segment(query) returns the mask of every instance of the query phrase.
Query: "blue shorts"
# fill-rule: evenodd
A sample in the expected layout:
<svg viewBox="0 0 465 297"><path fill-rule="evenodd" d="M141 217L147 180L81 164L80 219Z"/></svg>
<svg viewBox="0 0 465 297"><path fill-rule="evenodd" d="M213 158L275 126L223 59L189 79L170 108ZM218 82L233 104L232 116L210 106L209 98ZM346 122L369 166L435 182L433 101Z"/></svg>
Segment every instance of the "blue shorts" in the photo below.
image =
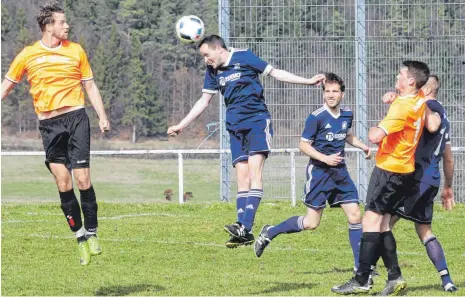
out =
<svg viewBox="0 0 465 297"><path fill-rule="evenodd" d="M330 207L338 207L342 204L351 203L359 203L359 199L357 190L347 170L346 164L334 167L322 167L309 164L307 167L307 181L305 185L304 192L302 199L304 204L308 207L314 209L321 209L326 207L326 201L328 201Z"/></svg>
<svg viewBox="0 0 465 297"><path fill-rule="evenodd" d="M397 207L396 214L403 218L417 223L424 224L431 224L433 217L434 200L439 192L439 187L428 184L429 183L419 182L415 190L416 193L405 198Z"/></svg>
<svg viewBox="0 0 465 297"><path fill-rule="evenodd" d="M263 154L267 157L271 149L271 141L273 133L272 125L270 119L265 119L253 122L243 123L238 128L233 130L229 129L228 130L230 137L230 146L232 158L232 165L235 166L238 162L248 160L249 156L256 154Z"/></svg>

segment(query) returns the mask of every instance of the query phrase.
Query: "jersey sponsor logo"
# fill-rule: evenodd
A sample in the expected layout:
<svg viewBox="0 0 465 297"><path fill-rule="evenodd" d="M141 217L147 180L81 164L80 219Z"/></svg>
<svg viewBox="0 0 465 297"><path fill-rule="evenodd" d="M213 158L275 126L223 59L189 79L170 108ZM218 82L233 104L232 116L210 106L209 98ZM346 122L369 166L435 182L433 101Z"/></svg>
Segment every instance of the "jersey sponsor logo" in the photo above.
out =
<svg viewBox="0 0 465 297"><path fill-rule="evenodd" d="M241 73L234 73L225 77L220 77L219 82L220 86L226 86L226 84L227 82L236 80L240 79L241 75Z"/></svg>
<svg viewBox="0 0 465 297"><path fill-rule="evenodd" d="M342 124L342 128L343 130L347 129L348 125L349 124L345 121L344 120Z"/></svg>
<svg viewBox="0 0 465 297"><path fill-rule="evenodd" d="M331 132L330 132L326 134L326 140L329 141L338 140L342 140L346 139L346 133L339 133L335 134Z"/></svg>

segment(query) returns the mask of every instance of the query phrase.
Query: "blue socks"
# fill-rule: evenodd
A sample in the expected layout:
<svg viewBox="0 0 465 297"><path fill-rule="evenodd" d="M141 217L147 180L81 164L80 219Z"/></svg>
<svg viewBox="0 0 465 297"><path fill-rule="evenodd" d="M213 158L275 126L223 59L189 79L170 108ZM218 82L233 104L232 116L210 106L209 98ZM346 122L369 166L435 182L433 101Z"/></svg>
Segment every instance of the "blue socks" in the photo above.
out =
<svg viewBox="0 0 465 297"><path fill-rule="evenodd" d="M354 267L357 271L359 263L360 247L360 242L362 235L362 226L361 222L356 224L349 224L349 239L351 247L353 252L354 260Z"/></svg>
<svg viewBox="0 0 465 297"><path fill-rule="evenodd" d="M431 236L423 241L428 255L441 277L443 286L449 283L453 283L450 277L445 257L442 247L438 241L435 236Z"/></svg>
<svg viewBox="0 0 465 297"><path fill-rule="evenodd" d="M237 193L236 200L237 221L237 222L241 222L243 218L243 213L244 215L247 199L249 191L241 191Z"/></svg>
<svg viewBox="0 0 465 297"><path fill-rule="evenodd" d="M248 196L245 208L245 211L242 218L239 222L242 223L247 231L251 232L254 221L255 215L258 209L261 199L263 196L263 190L261 189L252 189L248 192Z"/></svg>
<svg viewBox="0 0 465 297"><path fill-rule="evenodd" d="M270 239L272 239L278 235L281 234L285 233L287 234L299 232L303 230L304 229L303 222L304 216L294 216L284 221L279 224L268 229L268 235Z"/></svg>

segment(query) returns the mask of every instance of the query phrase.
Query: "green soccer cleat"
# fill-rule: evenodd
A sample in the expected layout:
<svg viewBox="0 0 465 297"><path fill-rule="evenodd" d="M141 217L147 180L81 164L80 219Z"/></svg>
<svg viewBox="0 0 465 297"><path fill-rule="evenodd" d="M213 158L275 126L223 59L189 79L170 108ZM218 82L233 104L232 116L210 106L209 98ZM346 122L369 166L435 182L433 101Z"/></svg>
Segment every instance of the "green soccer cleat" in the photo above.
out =
<svg viewBox="0 0 465 297"><path fill-rule="evenodd" d="M83 265L88 265L91 261L91 255L89 250L89 246L87 242L88 241L82 241L78 243L78 247L80 258L80 264Z"/></svg>
<svg viewBox="0 0 465 297"><path fill-rule="evenodd" d="M89 237L88 236L87 240L89 248L90 254L93 256L98 255L102 253L102 250L100 246L99 241L96 235L93 235Z"/></svg>

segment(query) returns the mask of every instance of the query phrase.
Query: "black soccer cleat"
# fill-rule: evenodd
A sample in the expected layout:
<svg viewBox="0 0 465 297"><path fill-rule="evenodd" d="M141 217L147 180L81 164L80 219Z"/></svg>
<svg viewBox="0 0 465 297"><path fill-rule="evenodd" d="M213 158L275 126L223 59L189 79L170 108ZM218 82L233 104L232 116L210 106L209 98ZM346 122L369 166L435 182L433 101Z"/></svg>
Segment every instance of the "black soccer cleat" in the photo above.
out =
<svg viewBox="0 0 465 297"><path fill-rule="evenodd" d="M399 295L407 288L407 284L405 280L404 280L402 276L401 276L394 280L387 281L386 284L385 288L383 290L378 296L382 296Z"/></svg>
<svg viewBox="0 0 465 297"><path fill-rule="evenodd" d="M337 294L343 295L356 294L365 294L369 292L371 288L371 287L368 283L364 285L359 284L355 278L351 278L349 281L339 286L335 286L330 290L333 292Z"/></svg>
<svg viewBox="0 0 465 297"><path fill-rule="evenodd" d="M225 245L227 248L231 248L231 249L239 247L239 246L244 245L244 242L239 238L237 238L233 236L232 235L228 241L226 241Z"/></svg>
<svg viewBox="0 0 465 297"><path fill-rule="evenodd" d="M268 225L264 225L261 230L257 239L255 242L254 247L255 254L257 257L261 257L265 249L269 244L271 240L268 235L268 229L272 226Z"/></svg>
<svg viewBox="0 0 465 297"><path fill-rule="evenodd" d="M456 284L451 283L447 283L447 284L443 286L444 291L447 292L454 293L452 292L457 292L458 290L458 288L454 285Z"/></svg>
<svg viewBox="0 0 465 297"><path fill-rule="evenodd" d="M237 238L245 237L248 232L245 228L240 222L236 222L236 223L229 225L225 225L224 227L225 231L229 233L231 235Z"/></svg>

